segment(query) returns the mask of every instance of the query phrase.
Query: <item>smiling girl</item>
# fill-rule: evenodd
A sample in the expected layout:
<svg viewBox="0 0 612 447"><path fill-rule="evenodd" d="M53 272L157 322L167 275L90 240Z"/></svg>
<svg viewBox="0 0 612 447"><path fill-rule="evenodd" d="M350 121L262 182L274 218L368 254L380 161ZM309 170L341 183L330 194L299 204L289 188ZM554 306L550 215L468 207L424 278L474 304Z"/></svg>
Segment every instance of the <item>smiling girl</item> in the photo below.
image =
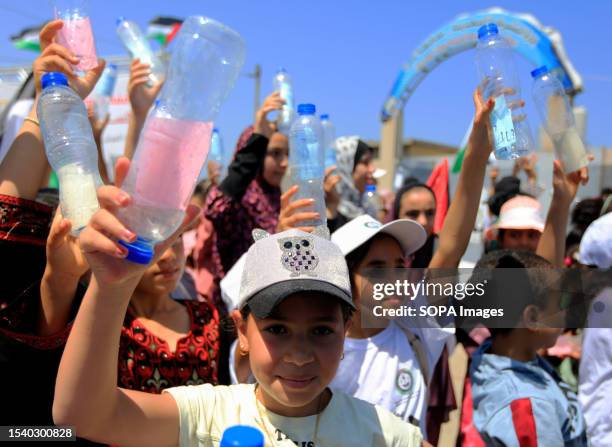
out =
<svg viewBox="0 0 612 447"><path fill-rule="evenodd" d="M117 387L117 361L121 324L130 299L146 267L128 262L116 241L124 236L126 229L113 212L128 203L118 201L122 191L107 185L99 190L100 201L104 208L97 212L78 240L92 270L92 278L68 340L60 365L53 408L54 422L63 425L73 425L80 436L96 441L124 446L145 445L218 446L224 429L236 424L246 424L258 427L265 434L266 446L418 446L423 441L419 429L402 421L384 410L340 392L331 392L328 387L342 357L345 334L353 307L347 267L340 250L331 242L295 229L263 238L249 248L242 278L240 311L232 315L238 330L241 353L249 353L250 366L257 381L255 385L214 386L209 384L171 388L159 396ZM157 258L171 245L175 237L198 213L197 207L189 207L183 227L173 236L156 247Z"/></svg>

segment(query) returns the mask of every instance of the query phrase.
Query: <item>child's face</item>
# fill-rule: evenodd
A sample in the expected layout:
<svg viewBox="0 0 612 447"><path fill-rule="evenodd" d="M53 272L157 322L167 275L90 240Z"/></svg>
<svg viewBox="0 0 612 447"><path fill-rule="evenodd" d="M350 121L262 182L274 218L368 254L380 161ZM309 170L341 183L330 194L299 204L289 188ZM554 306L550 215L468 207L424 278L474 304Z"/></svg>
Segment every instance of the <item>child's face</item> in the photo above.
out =
<svg viewBox="0 0 612 447"><path fill-rule="evenodd" d="M289 149L287 137L281 133L275 132L269 140L267 152L264 162L263 176L267 183L273 186L279 187L285 174L288 164L288 153Z"/></svg>
<svg viewBox="0 0 612 447"><path fill-rule="evenodd" d="M377 235L371 245L366 255L357 267L356 271L352 272L354 281L353 299L355 304L358 309L370 309L375 305L394 308L400 304L398 297L390 296L381 301L374 301L372 297L372 286L369 279L365 274L364 270L369 269L387 269L404 268L406 265L404 256L400 245L392 236L382 235Z"/></svg>
<svg viewBox="0 0 612 447"><path fill-rule="evenodd" d="M239 323L239 342L249 353L250 366L253 374L259 384L266 408L273 412L287 416L297 416L316 413L319 397L335 376L343 351L345 325L340 304L336 299L311 293L298 293L284 300L275 310L273 315L264 319L257 319L250 313L246 322Z"/></svg>
<svg viewBox="0 0 612 447"><path fill-rule="evenodd" d="M370 184L374 184L374 179L373 174L375 170L374 164L372 160L372 154L368 152L363 155L360 161L355 165L352 177L354 185L357 190L362 193L365 191L366 185Z"/></svg>
<svg viewBox="0 0 612 447"><path fill-rule="evenodd" d="M531 229L507 229L504 233L501 242L501 246L503 249L526 250L535 253L541 236L539 231Z"/></svg>
<svg viewBox="0 0 612 447"><path fill-rule="evenodd" d="M421 187L415 187L404 193L400 200L400 205L398 218L406 218L414 220L421 224L425 230L428 237L433 234L435 221L436 207L436 203L435 198L432 193L428 189Z"/></svg>
<svg viewBox="0 0 612 447"><path fill-rule="evenodd" d="M137 289L142 292L154 294L169 293L175 289L183 273L185 265L185 258L182 237L180 237L167 249L156 263L149 266L138 284Z"/></svg>

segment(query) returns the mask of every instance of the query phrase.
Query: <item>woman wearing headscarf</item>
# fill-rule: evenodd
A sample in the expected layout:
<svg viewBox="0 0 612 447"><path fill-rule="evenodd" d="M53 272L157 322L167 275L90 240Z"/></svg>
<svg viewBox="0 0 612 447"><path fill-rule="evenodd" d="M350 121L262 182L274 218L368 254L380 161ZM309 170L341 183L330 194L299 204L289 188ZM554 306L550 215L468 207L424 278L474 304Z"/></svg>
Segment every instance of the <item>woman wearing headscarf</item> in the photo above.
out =
<svg viewBox="0 0 612 447"><path fill-rule="evenodd" d="M218 272L219 280L248 249L252 241L251 233L253 229L260 228L270 233L275 233L280 207L280 185L288 165L288 141L286 135L276 132L275 125L266 119L269 112L280 109L284 102L276 91L266 99L263 105L257 112L255 125L244 130L239 138L233 160L228 169L228 174L218 187L214 185L209 192L204 210L205 217L212 222L215 231L213 251L213 256L219 260L220 271Z"/></svg>
<svg viewBox="0 0 612 447"><path fill-rule="evenodd" d="M373 173L375 168L373 162L373 149L357 137L341 137L336 140L337 175L341 178L336 187L339 197L339 203L328 202L328 225L330 233L354 218L364 214L369 214L375 217L378 210L371 209L363 200L366 185L374 183Z"/></svg>

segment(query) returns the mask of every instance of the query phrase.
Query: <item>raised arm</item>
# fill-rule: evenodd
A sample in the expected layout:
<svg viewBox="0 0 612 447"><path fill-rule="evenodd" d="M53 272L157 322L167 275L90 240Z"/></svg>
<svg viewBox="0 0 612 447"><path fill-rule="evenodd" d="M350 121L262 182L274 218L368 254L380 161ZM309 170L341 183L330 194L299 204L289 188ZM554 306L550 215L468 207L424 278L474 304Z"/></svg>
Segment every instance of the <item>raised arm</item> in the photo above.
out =
<svg viewBox="0 0 612 447"><path fill-rule="evenodd" d="M453 268L457 267L469 243L470 237L474 227L480 202L487 161L493 146L493 138L490 123L490 114L494 106L494 100L490 99L485 103L477 89L473 96L476 109L473 124L455 194L453 198L440 235L439 246L429 265L430 268Z"/></svg>
<svg viewBox="0 0 612 447"><path fill-rule="evenodd" d="M251 182L256 176L265 157L269 140L276 129L276 125L268 120L268 114L275 110L280 110L284 103L278 92L274 92L265 99L263 104L257 112L252 135L247 142L245 147L237 151L233 159L228 168L228 173L224 180L220 184L219 189L223 194L237 201L241 200Z"/></svg>
<svg viewBox="0 0 612 447"><path fill-rule="evenodd" d="M5 158L0 165L0 193L17 197L33 200L36 196L42 181L48 171L48 163L36 111L41 88L40 79L44 73L53 71L62 72L69 77L71 87L83 98L90 93L101 74L104 68L104 61L100 60L98 66L88 72L82 77L77 77L70 65L79 61L69 50L54 42L55 36L64 23L60 20L55 20L47 24L40 32L41 54L34 62L33 67L36 89L36 95L33 107L10 148Z"/></svg>
<svg viewBox="0 0 612 447"><path fill-rule="evenodd" d="M549 261L554 266L560 268L564 266L566 232L569 213L569 209L575 197L580 184L585 184L588 180L588 167L582 168L578 171L568 174L564 172L560 161L555 159L553 169L553 194L546 220L545 227L537 247L536 253Z"/></svg>
<svg viewBox="0 0 612 447"><path fill-rule="evenodd" d="M46 247L47 260L40 287L40 294L41 298L37 331L39 335L44 336L56 334L66 327L70 317L70 313L80 277L89 269L75 238L69 235L71 224L69 220L63 218L58 208L50 229Z"/></svg>
<svg viewBox="0 0 612 447"><path fill-rule="evenodd" d="M124 192L114 186L105 186L99 189L99 199L102 207L92 218L89 224L79 237L79 244L92 270L92 279L84 297L63 354L57 377L53 407L54 422L59 425L73 425L80 436L99 442L120 445L164 446L178 444L179 424L178 407L170 394L155 395L117 388L117 364L122 323L131 296L147 266L132 263L125 260L126 251L114 241L121 239L133 240L135 235L128 237L129 232L113 213L119 208L127 205ZM154 262L199 212L199 208L190 205L184 223L171 238L156 246Z"/></svg>
<svg viewBox="0 0 612 447"><path fill-rule="evenodd" d="M148 113L154 102L164 82L160 82L150 87L148 85L151 73L149 64L140 63L139 59L134 59L131 64L130 69L130 76L128 84L128 92L131 108L131 112L129 116L128 128L124 150L124 154L127 158L132 159L138 142L139 137Z"/></svg>

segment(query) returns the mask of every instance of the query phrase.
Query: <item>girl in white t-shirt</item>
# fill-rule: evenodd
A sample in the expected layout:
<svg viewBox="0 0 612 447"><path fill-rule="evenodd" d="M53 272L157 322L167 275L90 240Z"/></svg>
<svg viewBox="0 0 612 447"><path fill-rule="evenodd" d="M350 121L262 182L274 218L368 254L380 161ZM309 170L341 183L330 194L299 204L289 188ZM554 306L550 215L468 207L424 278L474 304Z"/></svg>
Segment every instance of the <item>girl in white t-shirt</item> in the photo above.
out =
<svg viewBox="0 0 612 447"><path fill-rule="evenodd" d="M236 424L251 425L261 429L267 446L418 446L423 443L420 430L380 408L328 388L341 360L345 334L353 307L346 263L337 246L325 239L297 230L292 230L261 238L248 251L240 290L241 310L233 315L238 331L241 353L248 353L251 369L257 381L257 385L213 386L209 384L172 388L160 396L117 388L117 360L121 326L130 297L146 267L125 261L125 253L116 241L124 237L126 229L114 212L127 204L124 191L106 185L98 191L102 207L78 238L92 271L92 278L80 308L63 354L56 383L53 416L56 424L75 426L76 435L99 442L124 446L143 445L218 446L224 429ZM174 236L156 246L157 257L197 215L198 208L189 206L184 224Z"/></svg>
<svg viewBox="0 0 612 447"><path fill-rule="evenodd" d="M395 296L376 303L364 290L371 289L368 269L388 269L410 267L410 256L424 244L427 236L422 226L413 220L401 219L384 225L365 214L347 223L332 234L332 240L340 247L348 262L351 278L352 293L357 310L353 316L344 345L344 356L331 387L385 408L404 420L421 427L424 433L428 398L427 387L447 339L455 334L453 329L441 329L433 319L416 319L408 317L370 320L372 324L364 325L362 317L371 315L376 304L393 309L400 304ZM477 89L473 96L476 112L456 190L439 237L439 245L429 265L429 269L453 269L457 267L468 245L477 214L487 161L492 149L490 121L489 116L494 106L494 100L484 101ZM284 228L299 224L301 218L311 218L307 213L299 214L300 200L282 206L279 227ZM418 295L416 304L427 305L426 297ZM330 185L335 182L329 177L325 182ZM334 192L329 187L328 196Z"/></svg>

